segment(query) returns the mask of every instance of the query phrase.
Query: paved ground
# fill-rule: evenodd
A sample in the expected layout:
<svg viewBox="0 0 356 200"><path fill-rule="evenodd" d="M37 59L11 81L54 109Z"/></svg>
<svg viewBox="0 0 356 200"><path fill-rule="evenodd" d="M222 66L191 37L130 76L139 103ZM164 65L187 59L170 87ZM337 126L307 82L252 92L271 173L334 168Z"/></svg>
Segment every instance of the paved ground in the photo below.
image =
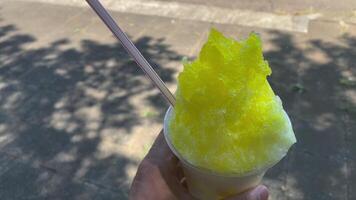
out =
<svg viewBox="0 0 356 200"><path fill-rule="evenodd" d="M33 199L126 199L129 186L138 164L149 148L154 138L162 126L162 116L167 106L158 93L149 83L137 67L89 8L43 3L8 1L0 0L0 200ZM356 25L352 23L354 12L353 1L342 1L337 4L314 1L312 11L323 13L322 17L309 21L307 33L291 32L265 28L217 23L198 20L187 20L116 12L112 13L171 89L175 89L175 81L177 74L182 68L180 61L183 57L194 58L212 26L235 38L243 38L251 31L259 32L264 42L265 55L273 69L273 74L270 78L271 85L284 102L284 106L290 114L298 141L284 160L268 172L264 181L271 189L272 199L300 199L315 200L340 199L351 200L356 198ZM254 1L242 1L231 6L224 1L203 1L208 5L234 8L251 11L277 13L276 9L263 9ZM297 14L296 9L301 11L310 5L294 2L289 4L276 1L273 8L284 8L283 12L290 16ZM202 1L194 0L199 6Z"/></svg>

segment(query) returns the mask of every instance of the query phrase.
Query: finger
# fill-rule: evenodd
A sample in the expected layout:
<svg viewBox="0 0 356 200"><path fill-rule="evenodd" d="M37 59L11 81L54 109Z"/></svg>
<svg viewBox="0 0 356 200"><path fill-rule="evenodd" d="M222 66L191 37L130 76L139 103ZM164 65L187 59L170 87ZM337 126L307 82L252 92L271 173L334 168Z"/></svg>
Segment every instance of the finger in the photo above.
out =
<svg viewBox="0 0 356 200"><path fill-rule="evenodd" d="M251 190L245 192L241 194L232 196L224 200L267 200L269 195L267 187L263 185L261 185Z"/></svg>
<svg viewBox="0 0 356 200"><path fill-rule="evenodd" d="M170 149L164 137L163 131L161 131L157 137L149 152L146 156L145 160L149 162L153 162L159 169L163 179L165 180L167 184L171 189L171 191L175 193L180 199L189 200L194 199L189 193L186 187L183 186L180 181L184 178L184 175L178 159L173 153Z"/></svg>

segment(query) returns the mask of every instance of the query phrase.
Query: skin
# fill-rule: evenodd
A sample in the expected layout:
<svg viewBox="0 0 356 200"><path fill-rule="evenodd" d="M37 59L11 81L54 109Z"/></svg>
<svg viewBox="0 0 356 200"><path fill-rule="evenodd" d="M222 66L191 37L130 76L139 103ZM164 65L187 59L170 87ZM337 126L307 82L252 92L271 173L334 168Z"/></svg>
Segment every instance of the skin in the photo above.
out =
<svg viewBox="0 0 356 200"><path fill-rule="evenodd" d="M178 159L169 148L164 138L163 132L161 131L154 143L149 152L140 164L136 175L134 179L130 190L129 199L134 200L194 200L195 198L191 196L187 189L183 173ZM226 198L225 200L268 200L268 190L265 186L261 185L255 188L238 195L236 195Z"/></svg>

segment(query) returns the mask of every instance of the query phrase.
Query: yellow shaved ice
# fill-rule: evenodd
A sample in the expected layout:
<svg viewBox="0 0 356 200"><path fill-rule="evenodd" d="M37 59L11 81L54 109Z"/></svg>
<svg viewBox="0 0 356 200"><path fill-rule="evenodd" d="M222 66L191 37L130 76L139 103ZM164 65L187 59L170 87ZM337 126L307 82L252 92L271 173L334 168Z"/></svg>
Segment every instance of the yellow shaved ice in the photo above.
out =
<svg viewBox="0 0 356 200"><path fill-rule="evenodd" d="M280 99L275 95L266 78L272 72L267 62L263 57L261 41L258 35L252 32L246 40L238 41L226 37L216 30L212 29L208 39L202 48L198 58L192 62L184 63L184 69L178 77L178 88L176 94L176 103L169 125L169 131L172 144L183 158L195 166L225 174L245 174L274 164L284 157L291 145L296 142L290 121L282 106Z"/></svg>

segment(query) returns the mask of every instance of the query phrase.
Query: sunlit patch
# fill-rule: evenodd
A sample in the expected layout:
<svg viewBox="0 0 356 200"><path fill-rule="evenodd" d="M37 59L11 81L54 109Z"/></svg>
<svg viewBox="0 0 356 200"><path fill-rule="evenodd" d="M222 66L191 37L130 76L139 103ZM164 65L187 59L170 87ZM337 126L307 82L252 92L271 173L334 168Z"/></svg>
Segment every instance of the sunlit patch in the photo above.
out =
<svg viewBox="0 0 356 200"><path fill-rule="evenodd" d="M68 162L72 162L76 160L77 159L76 150L72 149L68 152L61 152L55 156L53 160L57 162L67 163Z"/></svg>
<svg viewBox="0 0 356 200"><path fill-rule="evenodd" d="M326 64L330 62L330 59L328 55L324 52L317 49L312 48L308 51L309 52L305 54L307 58L319 64Z"/></svg>
<svg viewBox="0 0 356 200"><path fill-rule="evenodd" d="M16 107L18 103L22 101L24 97L24 95L20 92L14 92L8 95L9 96L4 97L5 99L4 104L2 104L2 108L5 109L11 110L12 109Z"/></svg>
<svg viewBox="0 0 356 200"><path fill-rule="evenodd" d="M345 92L345 96L350 103L353 104L356 108L356 90L346 90Z"/></svg>
<svg viewBox="0 0 356 200"><path fill-rule="evenodd" d="M4 134L0 135L0 146L5 146L5 145L10 143L11 142L15 139L14 135L9 133L10 134ZM1 130L0 132L1 134Z"/></svg>
<svg viewBox="0 0 356 200"><path fill-rule="evenodd" d="M55 70L55 73L61 76L65 76L68 75L68 71L66 69L62 68L59 68Z"/></svg>
<svg viewBox="0 0 356 200"><path fill-rule="evenodd" d="M77 170L74 176L76 179L80 179L84 177L91 168L94 163L93 162L91 158L83 158L81 161L80 165Z"/></svg>
<svg viewBox="0 0 356 200"><path fill-rule="evenodd" d="M111 59L107 61L106 62L106 67L108 68L112 68L117 67L118 64L115 59Z"/></svg>
<svg viewBox="0 0 356 200"><path fill-rule="evenodd" d="M138 164L128 164L127 166L126 164L125 171L127 179L125 179L124 183L122 184L124 184L129 187L130 187L132 181L136 173L138 166Z"/></svg>
<svg viewBox="0 0 356 200"><path fill-rule="evenodd" d="M81 135L77 134L78 135L73 135L70 140L72 143L79 143L83 141L84 137L85 136Z"/></svg>
<svg viewBox="0 0 356 200"><path fill-rule="evenodd" d="M94 88L87 87L83 88L84 92L87 96L92 98L98 101L103 100L107 95L107 91L105 90L101 90Z"/></svg>
<svg viewBox="0 0 356 200"><path fill-rule="evenodd" d="M65 110L58 110L54 112L50 118L50 126L56 129L60 130L64 130L68 128L69 128L69 132L70 132L74 131L77 126L72 120L72 113L69 112Z"/></svg>
<svg viewBox="0 0 356 200"><path fill-rule="evenodd" d="M109 157L113 155L118 155L127 157L131 157L130 156L127 151L129 151L130 150L126 148L127 146L127 142L129 138L128 134L123 131L119 129L112 129L106 128L100 132L101 140L99 144L98 145L97 151L95 155L97 159L104 159Z"/></svg>
<svg viewBox="0 0 356 200"><path fill-rule="evenodd" d="M343 163L340 169L340 173L345 177L349 177L350 175L350 171L351 171L349 167L351 167L347 165L349 164L345 162L346 163Z"/></svg>
<svg viewBox="0 0 356 200"><path fill-rule="evenodd" d="M263 179L263 184L268 186L269 190L271 191L270 195L270 199L280 199L281 197L285 197L285 193L287 189L285 178L285 176L283 176L283 179L273 178L269 178L265 176Z"/></svg>
<svg viewBox="0 0 356 200"><path fill-rule="evenodd" d="M84 68L84 72L90 74L94 72L95 70L93 66L91 65L85 65Z"/></svg>
<svg viewBox="0 0 356 200"><path fill-rule="evenodd" d="M316 130L321 131L325 130L331 127L335 122L335 117L333 113L324 113L322 114L321 114L315 119L315 123L313 125Z"/></svg>
<svg viewBox="0 0 356 200"><path fill-rule="evenodd" d="M7 128L8 127L4 124L0 124L0 133L5 133L5 131Z"/></svg>
<svg viewBox="0 0 356 200"><path fill-rule="evenodd" d="M7 83L1 82L0 83L0 90L1 90L7 87L9 85Z"/></svg>
<svg viewBox="0 0 356 200"><path fill-rule="evenodd" d="M8 125L4 124L0 124L0 146L3 146L11 142L16 138L14 134L10 129L9 131Z"/></svg>
<svg viewBox="0 0 356 200"><path fill-rule="evenodd" d="M299 183L297 179L297 178L292 175L288 174L287 176L286 187L287 185L286 192L287 193L285 193L287 197L295 199L304 199L305 194L304 193L302 189L303 188L298 187Z"/></svg>
<svg viewBox="0 0 356 200"><path fill-rule="evenodd" d="M77 118L81 119L84 123L83 125L84 125L85 130L93 130L93 131L98 129L100 125L102 117L102 113L101 109L99 105L92 105L94 106L89 106L78 108L78 109L74 114Z"/></svg>

